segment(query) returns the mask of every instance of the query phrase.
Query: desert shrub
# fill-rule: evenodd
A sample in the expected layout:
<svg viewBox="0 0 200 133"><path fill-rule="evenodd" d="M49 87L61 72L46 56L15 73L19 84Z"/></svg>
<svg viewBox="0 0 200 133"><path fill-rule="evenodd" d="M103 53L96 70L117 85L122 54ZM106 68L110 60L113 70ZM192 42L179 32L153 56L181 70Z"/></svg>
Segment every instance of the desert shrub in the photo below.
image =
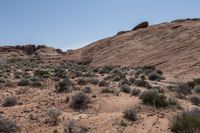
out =
<svg viewBox="0 0 200 133"><path fill-rule="evenodd" d="M142 99L143 104L147 105L151 105L157 107L157 108L164 107L168 106L168 104L166 100L166 97L164 95L160 95L157 91L153 90L148 90L150 91L144 91L140 96L141 101Z"/></svg>
<svg viewBox="0 0 200 133"><path fill-rule="evenodd" d="M17 98L14 96L10 96L6 97L3 101L2 107L3 106L4 107L8 107L15 106L17 103Z"/></svg>
<svg viewBox="0 0 200 133"><path fill-rule="evenodd" d="M196 93L200 93L200 85L198 85L194 87L194 92Z"/></svg>
<svg viewBox="0 0 200 133"><path fill-rule="evenodd" d="M141 92L140 89L138 89L134 88L133 90L132 88L131 95L134 96L138 96L140 93Z"/></svg>
<svg viewBox="0 0 200 133"><path fill-rule="evenodd" d="M79 78L77 82L78 85L87 85L88 84L88 80L83 78Z"/></svg>
<svg viewBox="0 0 200 133"><path fill-rule="evenodd" d="M73 96L72 96L71 100L70 107L76 110L78 110L85 109L90 101L90 98L86 95L85 94L85 93L80 92L78 93Z"/></svg>
<svg viewBox="0 0 200 133"><path fill-rule="evenodd" d="M179 133L199 133L200 131L200 110L198 109L194 109L190 111L183 112L175 116L171 119L170 126L172 132Z"/></svg>
<svg viewBox="0 0 200 133"><path fill-rule="evenodd" d="M64 124L64 133L87 133L88 131L88 129L79 125L73 120L72 122L72 120L68 122L69 123Z"/></svg>
<svg viewBox="0 0 200 133"><path fill-rule="evenodd" d="M42 83L38 81L33 81L31 84L32 87L39 87L37 88L42 87Z"/></svg>
<svg viewBox="0 0 200 133"><path fill-rule="evenodd" d="M0 132L4 133L8 133L15 132L19 130L19 128L16 123L15 121L12 121L0 115Z"/></svg>
<svg viewBox="0 0 200 133"><path fill-rule="evenodd" d="M56 70L55 68L55 72L54 76L56 77L63 78L67 78L67 71L66 73L65 69L61 68L57 68Z"/></svg>
<svg viewBox="0 0 200 133"><path fill-rule="evenodd" d="M39 69L34 71L34 76L35 76L43 78L48 78L50 75L50 73L46 70Z"/></svg>
<svg viewBox="0 0 200 133"><path fill-rule="evenodd" d="M141 68L137 68L135 74L136 79L139 75L143 73L143 70Z"/></svg>
<svg viewBox="0 0 200 133"><path fill-rule="evenodd" d="M113 81L119 81L120 79L125 77L125 75L122 70L121 68L117 67L115 68L110 72L112 77Z"/></svg>
<svg viewBox="0 0 200 133"><path fill-rule="evenodd" d="M127 84L123 84L125 85L122 85L120 90L125 93L129 93L131 91L131 87Z"/></svg>
<svg viewBox="0 0 200 133"><path fill-rule="evenodd" d="M129 81L133 84L135 82L135 78L131 77L130 76Z"/></svg>
<svg viewBox="0 0 200 133"><path fill-rule="evenodd" d="M57 125L58 123L58 118L62 113L59 109L55 108L50 108L49 110L48 108L47 114L49 118L48 122L49 120L49 124L50 123L54 125Z"/></svg>
<svg viewBox="0 0 200 133"><path fill-rule="evenodd" d="M188 81L187 84L192 88L194 88L195 84L194 81Z"/></svg>
<svg viewBox="0 0 200 133"><path fill-rule="evenodd" d="M81 90L85 93L92 93L92 90L90 86L86 86L87 87L83 87L85 88Z"/></svg>
<svg viewBox="0 0 200 133"><path fill-rule="evenodd" d="M28 79L23 79L19 81L18 85L21 86L26 86L30 85L30 80Z"/></svg>
<svg viewBox="0 0 200 133"><path fill-rule="evenodd" d="M2 76L0 79L0 83L5 83L6 81Z"/></svg>
<svg viewBox="0 0 200 133"><path fill-rule="evenodd" d="M200 98L196 96L194 96L190 98L191 103L198 106L199 104L200 106Z"/></svg>
<svg viewBox="0 0 200 133"><path fill-rule="evenodd" d="M98 72L101 74L109 73L115 68L112 66L104 66L98 69L100 70Z"/></svg>
<svg viewBox="0 0 200 133"><path fill-rule="evenodd" d="M200 85L200 78L197 78L193 79L194 84L196 85Z"/></svg>
<svg viewBox="0 0 200 133"><path fill-rule="evenodd" d="M156 70L157 73L161 75L163 75L163 72L160 70Z"/></svg>
<svg viewBox="0 0 200 133"><path fill-rule="evenodd" d="M104 80L100 80L102 81L99 81L99 86L102 86L100 87L105 86L109 86L109 83Z"/></svg>
<svg viewBox="0 0 200 133"><path fill-rule="evenodd" d="M137 110L134 108L130 108L126 109L123 113L124 115L124 119L125 118L132 121L136 121L137 119Z"/></svg>
<svg viewBox="0 0 200 133"><path fill-rule="evenodd" d="M98 79L90 79L90 84L97 85L99 81Z"/></svg>
<svg viewBox="0 0 200 133"><path fill-rule="evenodd" d="M140 78L140 79L145 80L146 79L145 75L141 75Z"/></svg>
<svg viewBox="0 0 200 133"><path fill-rule="evenodd" d="M106 87L107 88L102 88L101 91L101 93L114 93L114 90L112 88Z"/></svg>
<svg viewBox="0 0 200 133"><path fill-rule="evenodd" d="M143 87L147 87L148 89L149 83L147 81L139 79L136 79L138 80L134 80L136 81L134 82L136 86Z"/></svg>
<svg viewBox="0 0 200 133"><path fill-rule="evenodd" d="M177 86L176 93L177 97L181 97L180 98L185 96L186 95L191 94L191 91L192 89L188 84L184 83L179 83Z"/></svg>
<svg viewBox="0 0 200 133"><path fill-rule="evenodd" d="M70 90L72 86L72 82L68 79L64 79L64 80L59 82L55 87L56 88L56 92L60 93L61 92L70 92Z"/></svg>
<svg viewBox="0 0 200 133"><path fill-rule="evenodd" d="M178 100L174 97L170 97L172 96L168 97L167 98L166 100L169 106L175 106L179 105Z"/></svg>
<svg viewBox="0 0 200 133"><path fill-rule="evenodd" d="M164 78L159 74L156 72L152 72L148 74L149 81L150 80L154 80L152 81L156 80L160 80Z"/></svg>
<svg viewBox="0 0 200 133"><path fill-rule="evenodd" d="M123 78L121 82L119 83L122 85L126 84L131 85L131 83L127 78Z"/></svg>

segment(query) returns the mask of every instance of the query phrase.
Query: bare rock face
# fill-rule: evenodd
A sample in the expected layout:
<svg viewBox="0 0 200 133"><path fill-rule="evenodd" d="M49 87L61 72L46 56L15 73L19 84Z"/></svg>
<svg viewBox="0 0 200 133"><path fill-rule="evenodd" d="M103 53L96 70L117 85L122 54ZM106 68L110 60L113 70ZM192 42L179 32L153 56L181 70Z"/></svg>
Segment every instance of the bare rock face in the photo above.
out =
<svg viewBox="0 0 200 133"><path fill-rule="evenodd" d="M131 30L133 31L138 30L138 29L145 28L149 26L149 24L146 20L145 22L143 22L139 24L135 27Z"/></svg>

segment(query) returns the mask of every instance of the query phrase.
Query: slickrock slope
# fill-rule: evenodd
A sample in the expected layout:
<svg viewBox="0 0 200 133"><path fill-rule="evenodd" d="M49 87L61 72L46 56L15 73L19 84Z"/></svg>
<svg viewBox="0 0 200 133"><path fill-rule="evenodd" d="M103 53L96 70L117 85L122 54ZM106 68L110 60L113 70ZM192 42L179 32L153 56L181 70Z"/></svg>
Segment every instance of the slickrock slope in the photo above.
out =
<svg viewBox="0 0 200 133"><path fill-rule="evenodd" d="M66 54L66 59L74 58L78 59L87 58L91 58L92 62L91 65L95 66L112 65L133 66L154 65L165 72L175 76L175 78L184 79L196 77L200 76L200 53L200 19L188 19L184 20L176 20L169 23L164 23L156 25L149 26L146 28L123 32L120 34L98 41L91 44L85 47Z"/></svg>

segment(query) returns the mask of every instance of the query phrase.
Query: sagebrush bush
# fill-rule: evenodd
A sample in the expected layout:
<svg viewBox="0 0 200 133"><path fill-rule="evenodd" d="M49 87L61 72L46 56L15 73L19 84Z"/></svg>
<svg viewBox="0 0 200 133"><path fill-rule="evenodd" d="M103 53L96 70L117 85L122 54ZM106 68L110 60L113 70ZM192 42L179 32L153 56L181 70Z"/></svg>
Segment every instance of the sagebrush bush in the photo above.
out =
<svg viewBox="0 0 200 133"><path fill-rule="evenodd" d="M21 86L26 86L30 85L30 80L28 79L23 79L19 81L18 85Z"/></svg>
<svg viewBox="0 0 200 133"><path fill-rule="evenodd" d="M85 93L92 93L92 90L90 86L87 86L85 87L81 90Z"/></svg>
<svg viewBox="0 0 200 133"><path fill-rule="evenodd" d="M42 83L38 81L33 81L31 84L32 87L39 87L37 88L42 87Z"/></svg>
<svg viewBox="0 0 200 133"><path fill-rule="evenodd" d="M168 96L166 100L169 106L175 106L179 105L179 104L178 100L174 97L169 96L169 98Z"/></svg>
<svg viewBox="0 0 200 133"><path fill-rule="evenodd" d="M194 92L196 93L200 93L200 85L198 85L194 87Z"/></svg>
<svg viewBox="0 0 200 133"><path fill-rule="evenodd" d="M97 85L99 81L98 79L90 79L90 84Z"/></svg>
<svg viewBox="0 0 200 133"><path fill-rule="evenodd" d="M160 80L164 78L159 74L156 72L152 72L148 74L149 81L150 80L154 80L152 81L156 80Z"/></svg>
<svg viewBox="0 0 200 133"><path fill-rule="evenodd" d="M122 85L120 90L125 93L129 93L131 91L131 87L127 84L124 84Z"/></svg>
<svg viewBox="0 0 200 133"><path fill-rule="evenodd" d="M88 129L79 125L73 120L70 121L64 124L64 133L87 133L88 131Z"/></svg>
<svg viewBox="0 0 200 133"><path fill-rule="evenodd" d="M168 106L168 104L166 100L166 97L164 95L160 95L157 91L153 90L148 90L150 91L144 91L140 96L141 101L142 99L143 104L147 105L151 105L157 107L157 108L164 107Z"/></svg>
<svg viewBox="0 0 200 133"><path fill-rule="evenodd" d="M136 82L134 82L136 86L143 87L147 87L148 88L150 86L148 82L144 80L138 79L136 80L134 81Z"/></svg>
<svg viewBox="0 0 200 133"><path fill-rule="evenodd" d="M132 84L127 78L123 78L120 83L121 85L128 84L126 85L131 85Z"/></svg>
<svg viewBox="0 0 200 133"><path fill-rule="evenodd" d="M55 108L50 108L49 110L48 108L47 114L49 118L49 123L55 125L59 124L58 123L58 118L62 113L59 109Z"/></svg>
<svg viewBox="0 0 200 133"><path fill-rule="evenodd" d="M186 95L191 94L191 91L192 89L188 84L184 83L179 83L177 86L176 92L176 96L182 98L180 97L184 97Z"/></svg>
<svg viewBox="0 0 200 133"><path fill-rule="evenodd" d="M16 123L15 121L12 121L0 115L0 132L5 133L10 133L15 132L19 130L19 128Z"/></svg>
<svg viewBox="0 0 200 133"><path fill-rule="evenodd" d="M190 98L191 103L198 106L199 104L200 106L200 98L196 96L194 96Z"/></svg>
<svg viewBox="0 0 200 133"><path fill-rule="evenodd" d="M65 69L61 68L57 68L56 70L55 68L55 72L54 76L60 78L68 78L67 75L67 71L66 73Z"/></svg>
<svg viewBox="0 0 200 133"><path fill-rule="evenodd" d="M141 92L140 89L138 89L134 88L133 90L132 88L131 95L134 96L138 96L140 93Z"/></svg>
<svg viewBox="0 0 200 133"><path fill-rule="evenodd" d="M124 115L124 119L125 118L132 121L136 121L137 119L137 110L134 108L130 108L126 109L123 113Z"/></svg>
<svg viewBox="0 0 200 133"><path fill-rule="evenodd" d="M200 110L198 109L192 109L194 110L184 112L177 115L172 118L170 124L171 131L177 133L199 133L200 131Z"/></svg>
<svg viewBox="0 0 200 133"><path fill-rule="evenodd" d="M104 80L100 80L102 81L99 81L99 86L103 87L104 86L108 86L110 84Z"/></svg>
<svg viewBox="0 0 200 133"><path fill-rule="evenodd" d="M88 80L83 78L79 78L77 82L78 85L87 85L88 84Z"/></svg>
<svg viewBox="0 0 200 133"><path fill-rule="evenodd" d="M107 88L102 88L101 91L101 93L114 93L114 90L112 88L106 87Z"/></svg>
<svg viewBox="0 0 200 133"><path fill-rule="evenodd" d="M39 70L35 70L34 72L34 76L40 77L43 78L47 78L51 75L50 74L48 70L37 69Z"/></svg>
<svg viewBox="0 0 200 133"><path fill-rule="evenodd" d="M78 110L85 109L89 103L90 102L90 98L84 93L82 92L80 92L71 97L71 100L70 107L76 110Z"/></svg>
<svg viewBox="0 0 200 133"><path fill-rule="evenodd" d="M60 93L61 92L70 92L72 86L72 82L68 79L64 79L64 80L59 82L55 87L56 88L56 92Z"/></svg>
<svg viewBox="0 0 200 133"><path fill-rule="evenodd" d="M15 106L17 103L17 98L14 96L9 96L5 98L4 98L2 106L4 107L8 107Z"/></svg>

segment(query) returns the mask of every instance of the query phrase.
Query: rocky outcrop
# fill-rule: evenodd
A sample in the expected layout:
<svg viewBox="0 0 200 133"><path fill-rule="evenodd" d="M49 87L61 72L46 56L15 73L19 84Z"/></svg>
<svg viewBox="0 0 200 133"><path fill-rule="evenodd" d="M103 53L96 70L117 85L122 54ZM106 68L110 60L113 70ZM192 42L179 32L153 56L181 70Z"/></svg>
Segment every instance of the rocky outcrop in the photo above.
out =
<svg viewBox="0 0 200 133"><path fill-rule="evenodd" d="M133 31L143 28L145 28L149 26L149 24L146 20L145 22L143 22L134 27L132 30Z"/></svg>

